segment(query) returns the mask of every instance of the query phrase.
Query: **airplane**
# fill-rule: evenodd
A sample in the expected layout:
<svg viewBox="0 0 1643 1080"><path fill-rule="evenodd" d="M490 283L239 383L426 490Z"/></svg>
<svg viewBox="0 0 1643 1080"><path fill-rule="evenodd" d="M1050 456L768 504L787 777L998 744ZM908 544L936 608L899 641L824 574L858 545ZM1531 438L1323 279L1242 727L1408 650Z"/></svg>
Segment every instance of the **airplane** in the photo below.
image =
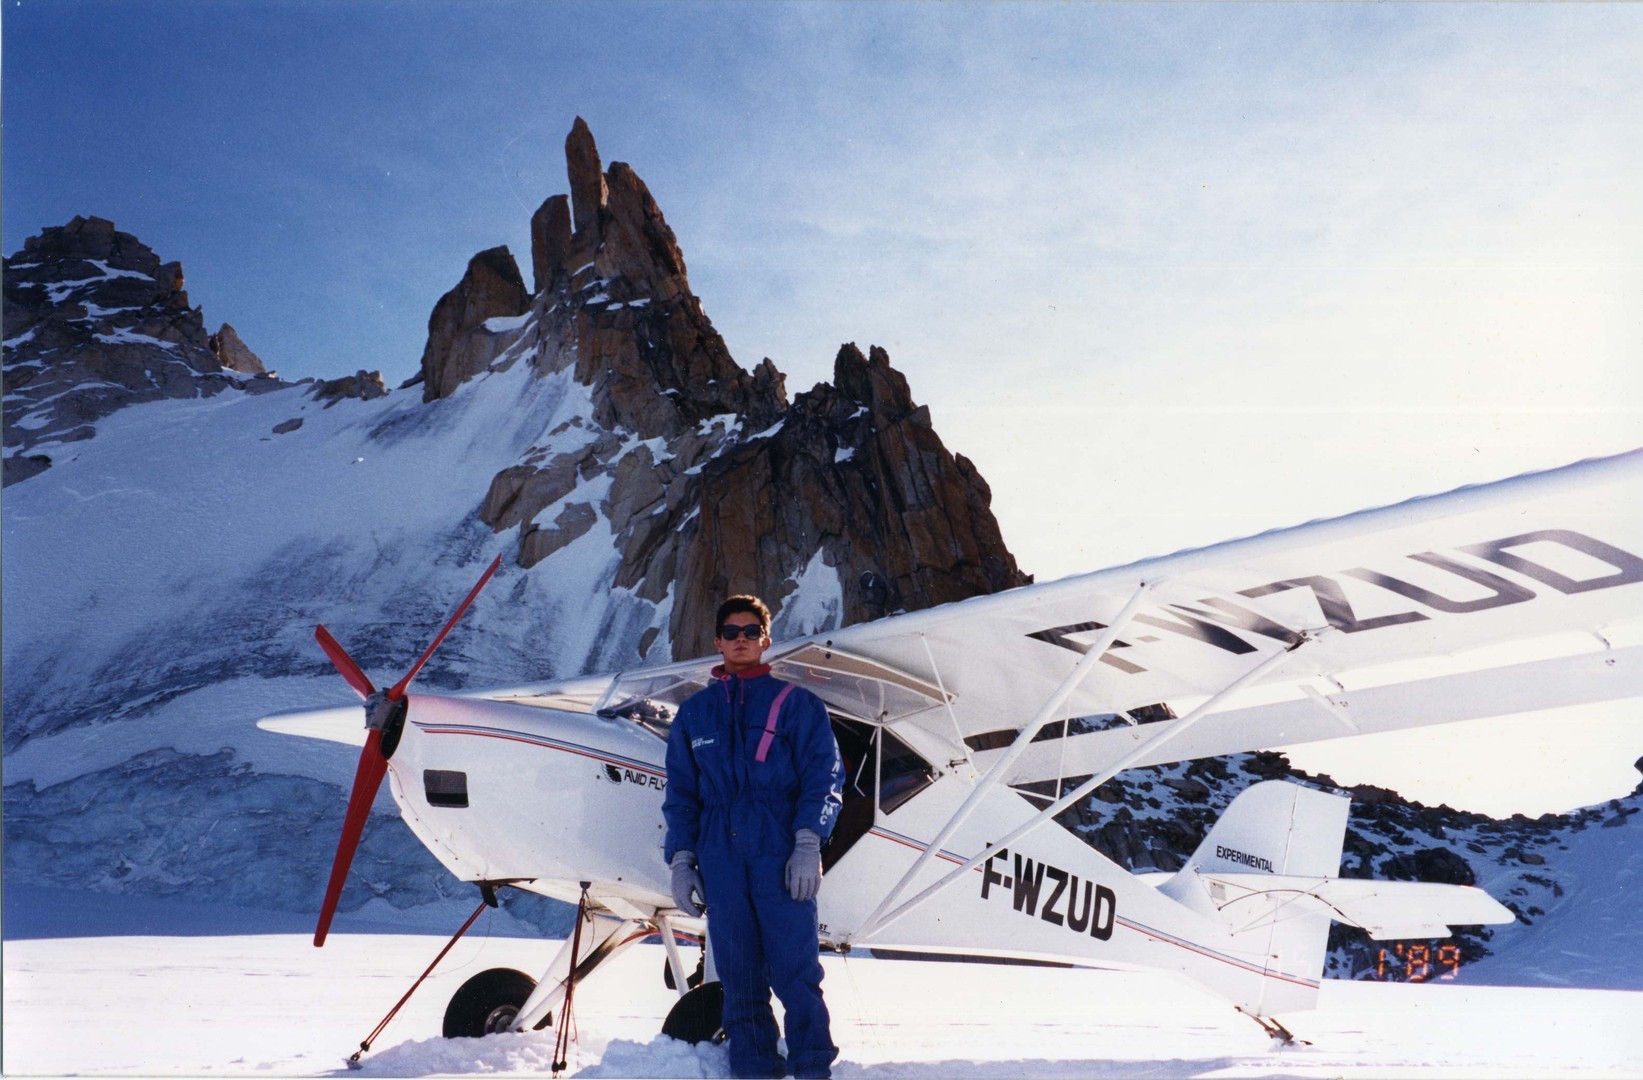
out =
<svg viewBox="0 0 1643 1080"><path fill-rule="evenodd" d="M1219 995L1281 1042L1294 1038L1278 1017L1315 1007L1331 920L1363 928L1374 939L1446 937L1454 926L1512 922L1512 912L1478 887L1339 878L1349 799L1288 781L1263 781L1238 794L1179 872L1132 875L1053 819L1125 769L1643 695L1643 449L779 642L765 654L775 676L813 691L826 703L848 772L843 808L825 853L818 947L839 952L869 949L1168 971ZM539 1029L610 958L651 935L665 946L668 982L681 995L662 1030L697 1042L717 1034L719 997L710 951L695 978L685 970L679 938L705 938L706 923L675 908L662 855L665 733L678 704L710 682L714 657L498 690L411 695L409 683L498 567L499 555L408 675L380 692L322 625L315 636L349 685L368 702L363 728L355 706L265 717L262 728L361 746L357 771L314 941L323 944L367 816L385 775L405 823L444 866L488 898L503 885L578 905L576 929L540 977L498 967L467 980L445 1013L446 1036ZM1028 798L1013 785L1080 777L1056 798Z"/></svg>

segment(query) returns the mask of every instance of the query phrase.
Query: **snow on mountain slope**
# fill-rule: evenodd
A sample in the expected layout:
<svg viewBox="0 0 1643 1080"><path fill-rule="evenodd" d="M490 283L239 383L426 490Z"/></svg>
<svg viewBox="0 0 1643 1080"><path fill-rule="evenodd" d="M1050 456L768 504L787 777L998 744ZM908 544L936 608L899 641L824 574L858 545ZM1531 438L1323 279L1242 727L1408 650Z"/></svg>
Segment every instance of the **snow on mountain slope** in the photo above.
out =
<svg viewBox="0 0 1643 1080"><path fill-rule="evenodd" d="M1643 990L1643 921L1638 917L1636 900L1643 888L1643 844L1636 815L1643 809L1643 795L1637 795L1560 817L1558 828L1540 842L1517 847L1518 855L1491 865L1479 859L1479 885L1519 912L1520 922L1494 930L1493 954L1469 974L1471 981L1499 985L1572 986Z"/></svg>
<svg viewBox="0 0 1643 1080"><path fill-rule="evenodd" d="M473 520L472 475L483 463L513 459L563 418L587 412L587 391L562 374L536 380L520 369L495 375L434 406L422 407L404 395L322 408L294 389L253 397L157 403L119 413L56 474L39 478L6 494L6 666L26 677L7 681L7 747L81 723L113 720L183 691L239 675L325 670L325 661L307 638L322 621L352 647L365 667L384 674L406 665L504 542ZM469 679L506 681L588 667L624 613L619 594L610 617L585 625L588 596L609 589L609 537L601 553L594 542L557 553L554 574L502 575L481 599L455 651L436 657L423 676L438 686L460 665ZM305 427L280 437L268 434L275 423L301 417ZM362 621L364 597L387 601ZM598 491L577 490L569 499L598 500ZM559 439L586 440L587 433L571 427ZM570 582L584 583L583 595L565 595ZM640 603L638 619L647 623L653 606Z"/></svg>
<svg viewBox="0 0 1643 1080"><path fill-rule="evenodd" d="M515 460L532 445L567 448L594 435L564 421L591 413L589 391L563 372L539 378L523 365L470 382L448 399L425 405L406 394L323 407L298 389L142 405L120 411L54 468L6 491L4 562L8 873L94 888L203 889L244 900L271 886L277 906L303 903L326 863L348 763L254 729L254 719L279 707L350 698L311 638L313 624L325 623L381 681L405 669L506 540L474 520L473 475ZM610 585L618 558L607 529L594 528L529 574L507 565L421 677L430 686L510 683L633 662L638 633L655 622L657 607ZM411 885L402 902L439 896L441 887L418 887L393 862L437 870L402 828L372 829L386 866L359 879ZM214 844L188 816L164 813L180 799L196 799L202 814L262 814L266 837L237 825L221 858L201 860ZM564 497L596 505L608 480L596 478ZM77 821L68 838L51 836L66 815ZM294 417L303 427L276 437L270 429ZM155 802L156 820L135 824Z"/></svg>

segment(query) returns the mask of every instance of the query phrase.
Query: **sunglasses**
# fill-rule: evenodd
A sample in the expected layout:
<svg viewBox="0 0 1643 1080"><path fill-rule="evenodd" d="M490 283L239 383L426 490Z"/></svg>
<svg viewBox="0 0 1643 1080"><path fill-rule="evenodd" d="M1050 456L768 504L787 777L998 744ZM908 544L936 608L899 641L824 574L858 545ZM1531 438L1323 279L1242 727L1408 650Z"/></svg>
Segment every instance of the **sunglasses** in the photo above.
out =
<svg viewBox="0 0 1643 1080"><path fill-rule="evenodd" d="M764 633L763 627L757 624L752 624L740 626L727 624L719 627L717 635L720 640L733 641L740 637L750 640L757 640L763 637Z"/></svg>

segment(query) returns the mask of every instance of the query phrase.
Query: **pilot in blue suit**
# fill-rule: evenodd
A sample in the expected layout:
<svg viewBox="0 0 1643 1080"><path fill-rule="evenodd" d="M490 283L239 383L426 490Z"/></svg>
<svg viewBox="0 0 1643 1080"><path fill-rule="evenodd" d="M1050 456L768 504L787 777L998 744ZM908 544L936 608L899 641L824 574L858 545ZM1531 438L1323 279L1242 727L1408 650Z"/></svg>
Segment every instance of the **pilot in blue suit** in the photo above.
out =
<svg viewBox="0 0 1643 1080"><path fill-rule="evenodd" d="M664 854L671 866L674 902L689 915L702 913L696 896L705 897L715 962L724 992L723 1026L728 1035L730 1068L736 1077L783 1077L789 1064L794 1077L828 1077L836 1054L821 988L816 896L822 877L820 847L831 834L841 803L843 768L825 707L813 693L775 679L761 659L769 644L770 611L756 596L735 596L723 602L716 615L715 644L724 662L714 669L715 682L683 703L671 727L667 756L668 780L663 808L667 828ZM780 1057L770 995L773 989L785 1008L788 1061Z"/></svg>

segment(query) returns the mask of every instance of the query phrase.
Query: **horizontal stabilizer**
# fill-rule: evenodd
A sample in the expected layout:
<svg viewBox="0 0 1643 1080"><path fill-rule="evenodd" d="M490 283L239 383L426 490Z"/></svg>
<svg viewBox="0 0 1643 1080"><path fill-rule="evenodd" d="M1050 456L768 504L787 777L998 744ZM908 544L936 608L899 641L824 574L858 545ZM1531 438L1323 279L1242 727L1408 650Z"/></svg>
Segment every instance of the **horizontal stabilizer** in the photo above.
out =
<svg viewBox="0 0 1643 1080"><path fill-rule="evenodd" d="M1198 874L1215 907L1236 933L1306 914L1328 914L1332 919L1366 930L1373 939L1446 937L1454 926L1513 922L1513 913L1481 889L1450 884L1288 876L1264 874Z"/></svg>
<svg viewBox="0 0 1643 1080"><path fill-rule="evenodd" d="M364 725L362 708L358 703L344 706L279 713L257 720L259 729L275 733L327 740L358 747L365 745L367 730Z"/></svg>

